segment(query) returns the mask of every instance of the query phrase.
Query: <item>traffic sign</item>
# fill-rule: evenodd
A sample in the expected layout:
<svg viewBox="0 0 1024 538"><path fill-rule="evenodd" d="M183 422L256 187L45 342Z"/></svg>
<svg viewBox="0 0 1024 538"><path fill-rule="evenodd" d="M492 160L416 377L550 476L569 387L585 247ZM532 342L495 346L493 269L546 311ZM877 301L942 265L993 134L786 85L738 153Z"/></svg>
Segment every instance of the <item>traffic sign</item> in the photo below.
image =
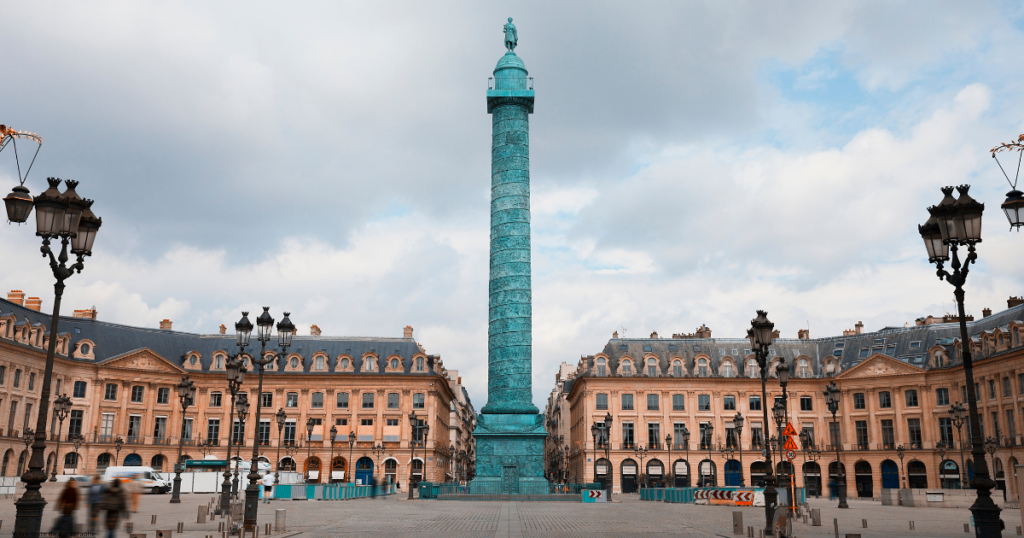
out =
<svg viewBox="0 0 1024 538"><path fill-rule="evenodd" d="M794 428L791 423L787 423L787 424L783 432L784 437L785 436L793 436L798 435L797 431Z"/></svg>
<svg viewBox="0 0 1024 538"><path fill-rule="evenodd" d="M796 454L794 450L787 450L785 456L786 454L786 458L790 461L794 460L796 456Z"/></svg>
<svg viewBox="0 0 1024 538"><path fill-rule="evenodd" d="M605 494L603 490L583 490L582 495L582 501L585 503L603 503L607 502Z"/></svg>
<svg viewBox="0 0 1024 538"><path fill-rule="evenodd" d="M794 440L792 436L788 436L783 446L783 450L789 450L793 451L798 450L798 447Z"/></svg>

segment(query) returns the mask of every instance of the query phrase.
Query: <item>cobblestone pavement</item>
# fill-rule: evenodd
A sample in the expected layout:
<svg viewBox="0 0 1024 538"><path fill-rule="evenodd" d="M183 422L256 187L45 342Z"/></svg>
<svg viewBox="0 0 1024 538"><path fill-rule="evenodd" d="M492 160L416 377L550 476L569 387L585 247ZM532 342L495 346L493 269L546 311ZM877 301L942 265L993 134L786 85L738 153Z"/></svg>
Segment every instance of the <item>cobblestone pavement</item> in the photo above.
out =
<svg viewBox="0 0 1024 538"><path fill-rule="evenodd" d="M756 537L759 523L763 524L764 508L670 504L640 501L633 495L616 496L616 502L604 505L569 502L521 502L409 501L400 496L350 501L278 501L260 505L260 526L274 522L274 509L286 509L288 532L273 534L271 538L305 537L364 536L436 538L598 537L711 536L732 537L732 511L742 511L745 526L754 526ZM966 537L962 526L971 519L967 509L931 509L882 506L877 502L852 500L848 510L837 510L834 501L811 499L811 507L821 509L823 527L795 523L794 534L799 537L834 537L833 518L839 518L839 536L856 532L865 537ZM210 501L213 495L183 495L181 504L169 505L169 495L144 495L138 513L133 516L134 530L153 538L157 529L175 529L178 521L186 523L183 538L220 537L217 518L200 525L196 522L198 507ZM0 499L0 538L10 537L15 513L12 499ZM1012 537L1021 521L1018 510L1005 510L1002 515L1007 527L1004 536ZM49 529L56 514L52 506L48 506L43 528ZM57 490L49 483L43 494L49 499L55 498ZM77 515L79 525L84 523L85 512L81 509ZM150 523L153 513L159 517L156 526ZM861 528L861 519L868 519L868 529ZM908 530L913 519L917 530ZM119 537L127 537L122 527Z"/></svg>

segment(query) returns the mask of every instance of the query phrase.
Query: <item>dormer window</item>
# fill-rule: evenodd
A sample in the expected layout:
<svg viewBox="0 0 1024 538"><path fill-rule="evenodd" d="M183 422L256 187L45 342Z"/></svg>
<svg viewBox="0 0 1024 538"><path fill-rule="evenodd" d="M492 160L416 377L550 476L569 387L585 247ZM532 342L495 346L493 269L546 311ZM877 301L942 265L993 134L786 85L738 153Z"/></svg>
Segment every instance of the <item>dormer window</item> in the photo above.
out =
<svg viewBox="0 0 1024 538"><path fill-rule="evenodd" d="M810 370L809 363L807 359L801 359L798 363L798 376L802 378L810 377Z"/></svg>
<svg viewBox="0 0 1024 538"><path fill-rule="evenodd" d="M424 359L423 357L417 357L416 362L416 370L421 372L425 370Z"/></svg>
<svg viewBox="0 0 1024 538"><path fill-rule="evenodd" d="M349 368L350 363L348 358L343 358L340 363L340 365L341 369L346 370Z"/></svg>
<svg viewBox="0 0 1024 538"><path fill-rule="evenodd" d="M650 377L655 377L658 375L657 360L652 358L653 359L648 359L647 364L648 364L647 371L648 369L647 375Z"/></svg>
<svg viewBox="0 0 1024 538"><path fill-rule="evenodd" d="M371 356L366 358L366 370L368 371L372 371L376 370L376 358Z"/></svg>
<svg viewBox="0 0 1024 538"><path fill-rule="evenodd" d="M747 377L754 378L759 377L758 372L758 365L756 360L752 359L747 362Z"/></svg>
<svg viewBox="0 0 1024 538"><path fill-rule="evenodd" d="M622 368L622 370L623 374L627 374L628 375L632 373L632 366L630 361L626 360L627 361L623 361Z"/></svg>
<svg viewBox="0 0 1024 538"><path fill-rule="evenodd" d="M733 377L733 367L731 362L725 362L721 368L721 377Z"/></svg>
<svg viewBox="0 0 1024 538"><path fill-rule="evenodd" d="M702 358L698 360L698 375L701 377L708 377L708 364L707 360Z"/></svg>
<svg viewBox="0 0 1024 538"><path fill-rule="evenodd" d="M321 371L325 369L324 357L322 356L317 356L315 359L315 369L319 371Z"/></svg>
<svg viewBox="0 0 1024 538"><path fill-rule="evenodd" d="M191 355L189 359L189 363L191 366L195 366L197 364L198 360L197 356L195 355Z"/></svg>
<svg viewBox="0 0 1024 538"><path fill-rule="evenodd" d="M290 367L294 369L298 368L299 364L298 365L298 360L295 356L290 359Z"/></svg>
<svg viewBox="0 0 1024 538"><path fill-rule="evenodd" d="M399 367L399 363L398 359L394 358L392 359L391 360L391 368L396 371Z"/></svg>
<svg viewBox="0 0 1024 538"><path fill-rule="evenodd" d="M603 376L607 375L606 372L606 359L602 358L597 358L597 376Z"/></svg>
<svg viewBox="0 0 1024 538"><path fill-rule="evenodd" d="M224 367L223 356L219 355L215 357L215 368L218 369L223 369Z"/></svg>
<svg viewBox="0 0 1024 538"><path fill-rule="evenodd" d="M682 366L681 361L677 360L676 359L673 363L673 375L676 377L682 377L683 373L682 372Z"/></svg>

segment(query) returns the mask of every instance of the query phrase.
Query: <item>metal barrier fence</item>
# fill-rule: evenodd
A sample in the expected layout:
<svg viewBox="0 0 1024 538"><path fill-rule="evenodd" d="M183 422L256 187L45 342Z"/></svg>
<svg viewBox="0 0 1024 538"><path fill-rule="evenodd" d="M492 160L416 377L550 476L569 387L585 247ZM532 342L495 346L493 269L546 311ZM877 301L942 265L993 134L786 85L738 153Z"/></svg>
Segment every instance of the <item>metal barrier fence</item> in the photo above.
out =
<svg viewBox="0 0 1024 538"><path fill-rule="evenodd" d="M582 490L593 489L600 489L600 483L579 484L519 484L517 493L506 492L500 484L490 484L464 485L452 483L434 483L424 482L419 485L420 499L498 501L561 501L582 502Z"/></svg>
<svg viewBox="0 0 1024 538"><path fill-rule="evenodd" d="M690 487L688 488L643 488L639 490L641 500L648 501L691 504L700 499L708 499L711 504L740 504L757 503L759 499L763 499L764 488L748 487L732 487L702 488ZM806 502L805 488L795 488L796 504L802 504ZM748 492L754 495L750 498L739 499L737 493ZM730 496L716 496L714 492L732 492Z"/></svg>
<svg viewBox="0 0 1024 538"><path fill-rule="evenodd" d="M395 493L395 488L393 484L386 485L364 486L347 483L340 483L336 484L312 484L278 485L274 487L273 499L308 500L345 500L390 495Z"/></svg>

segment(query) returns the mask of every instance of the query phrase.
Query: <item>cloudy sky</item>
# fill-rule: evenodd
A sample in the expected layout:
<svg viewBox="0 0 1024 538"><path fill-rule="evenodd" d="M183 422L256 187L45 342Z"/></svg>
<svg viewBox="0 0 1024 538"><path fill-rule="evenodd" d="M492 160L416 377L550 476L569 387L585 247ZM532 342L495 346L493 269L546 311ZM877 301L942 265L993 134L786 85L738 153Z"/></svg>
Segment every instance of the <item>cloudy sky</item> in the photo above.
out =
<svg viewBox="0 0 1024 538"><path fill-rule="evenodd" d="M170 317L176 330L210 333L263 304L289 311L303 335L314 322L330 335L400 336L408 323L424 346L462 374L478 409L486 400L486 332L490 121L485 105L486 80L503 51L501 25L512 15L519 30L519 53L535 80L537 99L531 122L534 261L534 394L541 406L559 363L599 351L615 329L631 337L687 331L706 323L718 337L741 337L758 307L766 309L785 337L809 325L813 337L836 334L860 320L871 330L953 310L951 288L929 268L917 230L944 185L967 183L988 208L979 262L969 281L967 310L1004 309L1007 296L1024 294L1024 235L1010 232L998 206L1009 188L986 150L1023 132L1024 7L1008 2L824 2L464 3L7 3L0 21L0 123L42 134L45 143L26 186L38 194L47 175L77 179L105 223L85 271L68 282L64 309L97 307L101 320L151 327ZM43 297L45 310L52 307L52 280L30 229L0 225L0 287ZM12 153L0 153L0 190L7 193L17 180Z"/></svg>

